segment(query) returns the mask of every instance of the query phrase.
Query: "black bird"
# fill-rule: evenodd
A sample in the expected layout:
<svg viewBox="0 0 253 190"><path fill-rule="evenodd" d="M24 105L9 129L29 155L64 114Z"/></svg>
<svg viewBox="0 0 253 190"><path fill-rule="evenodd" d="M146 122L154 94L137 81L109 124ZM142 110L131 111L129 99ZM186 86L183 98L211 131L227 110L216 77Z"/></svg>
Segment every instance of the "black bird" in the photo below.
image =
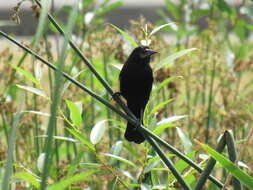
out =
<svg viewBox="0 0 253 190"><path fill-rule="evenodd" d="M142 123L142 118L145 107L149 99L153 81L153 75L152 70L149 64L151 55L158 53L150 49L146 46L140 46L135 48L132 52L128 58L121 71L119 76L120 80L120 94L125 98L127 102L127 106L140 121ZM125 133L125 137L128 141L132 141L139 144L143 142L145 139L141 133L137 129L135 126L128 122L127 127Z"/></svg>

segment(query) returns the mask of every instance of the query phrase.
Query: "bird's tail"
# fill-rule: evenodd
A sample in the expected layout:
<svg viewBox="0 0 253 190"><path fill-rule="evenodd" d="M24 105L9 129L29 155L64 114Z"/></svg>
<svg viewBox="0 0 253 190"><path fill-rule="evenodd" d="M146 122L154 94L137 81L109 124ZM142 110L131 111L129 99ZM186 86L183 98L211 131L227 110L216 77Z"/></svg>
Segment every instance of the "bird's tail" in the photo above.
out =
<svg viewBox="0 0 253 190"><path fill-rule="evenodd" d="M138 144L139 144L145 141L145 138L144 137L138 130L135 126L128 122L127 125L126 132L125 130L125 135L124 135L127 140L131 142L133 141L134 142Z"/></svg>

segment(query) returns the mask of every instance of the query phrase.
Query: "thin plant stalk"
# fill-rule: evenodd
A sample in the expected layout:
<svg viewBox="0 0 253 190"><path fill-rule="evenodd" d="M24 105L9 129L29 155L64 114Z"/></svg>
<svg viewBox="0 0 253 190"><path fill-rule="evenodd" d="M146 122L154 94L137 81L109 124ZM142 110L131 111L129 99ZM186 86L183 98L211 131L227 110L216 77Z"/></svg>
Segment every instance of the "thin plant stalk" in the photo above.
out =
<svg viewBox="0 0 253 190"><path fill-rule="evenodd" d="M195 190L198 190L203 189L204 183L205 185L207 178L208 180L208 177L212 171L216 163L216 160L215 159L211 157L202 173L201 172L201 176L200 176L198 181L195 187ZM220 139L217 146L216 150L220 153L224 150L226 143L225 133Z"/></svg>
<svg viewBox="0 0 253 190"><path fill-rule="evenodd" d="M147 141L150 143L157 153L161 158L166 166L168 167L177 180L181 185L181 187L185 190L191 190L191 188L185 181L175 167L171 160L167 157L165 155L161 149L158 145L152 138L147 135Z"/></svg>
<svg viewBox="0 0 253 190"><path fill-rule="evenodd" d="M214 98L213 92L214 86L214 82L216 71L216 61L214 58L212 66L212 70L210 78L210 87L208 97L208 104L207 113L208 115L206 123L206 127L205 142L207 143L209 139L209 134L210 130L211 122L213 116L212 111L213 98Z"/></svg>
<svg viewBox="0 0 253 190"><path fill-rule="evenodd" d="M59 72L56 72L55 74L54 93L52 99L51 112L51 116L49 122L47 133L47 136L45 144L45 154L46 154L43 166L42 181L41 180L40 190L45 190L47 185L47 179L49 175L50 170L50 166L52 158L52 152L53 148L52 146L53 136L56 129L57 121L56 117L57 113L57 109L59 102L62 86L61 84L62 72L64 68L65 59L67 55L67 51L68 41L71 36L72 31L77 17L77 6L75 6L71 12L67 27L67 29L62 48L61 53L59 58L58 67Z"/></svg>
<svg viewBox="0 0 253 190"><path fill-rule="evenodd" d="M7 159L6 166L3 177L2 184L2 189L5 190L3 189L7 190L10 189L10 178L12 174L13 168L13 156L16 144L16 136L20 119L21 115L21 111L20 113L22 106L24 97L24 93L22 93L18 101L18 106L17 111L14 115L13 124L11 128L10 129L10 133L8 141Z"/></svg>
<svg viewBox="0 0 253 190"><path fill-rule="evenodd" d="M234 138L230 131L226 131L225 134L226 142L228 151L229 159L234 163L236 163L237 159L237 155L235 145ZM242 190L242 186L239 180L234 177L233 178L230 174L227 178L227 179L224 185L223 189L225 189L229 183L232 177L232 181L234 188L234 189L238 190Z"/></svg>

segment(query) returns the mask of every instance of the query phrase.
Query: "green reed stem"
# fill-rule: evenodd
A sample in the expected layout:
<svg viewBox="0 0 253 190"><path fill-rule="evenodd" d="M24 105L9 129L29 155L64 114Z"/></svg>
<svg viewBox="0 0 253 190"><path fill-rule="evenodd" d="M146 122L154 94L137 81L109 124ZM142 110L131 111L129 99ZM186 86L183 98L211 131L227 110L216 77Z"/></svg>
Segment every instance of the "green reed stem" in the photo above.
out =
<svg viewBox="0 0 253 190"><path fill-rule="evenodd" d="M201 176L200 176L195 188L195 190L199 190L204 188L203 187L207 179L210 175L210 174L212 171L216 163L216 160L215 159L211 157L208 162L205 168L201 174ZM216 150L220 153L224 150L226 143L225 135L223 135L218 143Z"/></svg>

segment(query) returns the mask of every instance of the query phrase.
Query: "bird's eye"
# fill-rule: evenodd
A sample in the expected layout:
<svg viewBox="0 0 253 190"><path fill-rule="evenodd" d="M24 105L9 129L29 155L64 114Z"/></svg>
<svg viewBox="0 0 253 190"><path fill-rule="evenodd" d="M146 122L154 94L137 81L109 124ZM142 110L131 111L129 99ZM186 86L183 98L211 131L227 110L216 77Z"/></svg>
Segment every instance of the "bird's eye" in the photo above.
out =
<svg viewBox="0 0 253 190"><path fill-rule="evenodd" d="M145 58L146 57L146 53L144 49L143 51L140 52L140 58Z"/></svg>

